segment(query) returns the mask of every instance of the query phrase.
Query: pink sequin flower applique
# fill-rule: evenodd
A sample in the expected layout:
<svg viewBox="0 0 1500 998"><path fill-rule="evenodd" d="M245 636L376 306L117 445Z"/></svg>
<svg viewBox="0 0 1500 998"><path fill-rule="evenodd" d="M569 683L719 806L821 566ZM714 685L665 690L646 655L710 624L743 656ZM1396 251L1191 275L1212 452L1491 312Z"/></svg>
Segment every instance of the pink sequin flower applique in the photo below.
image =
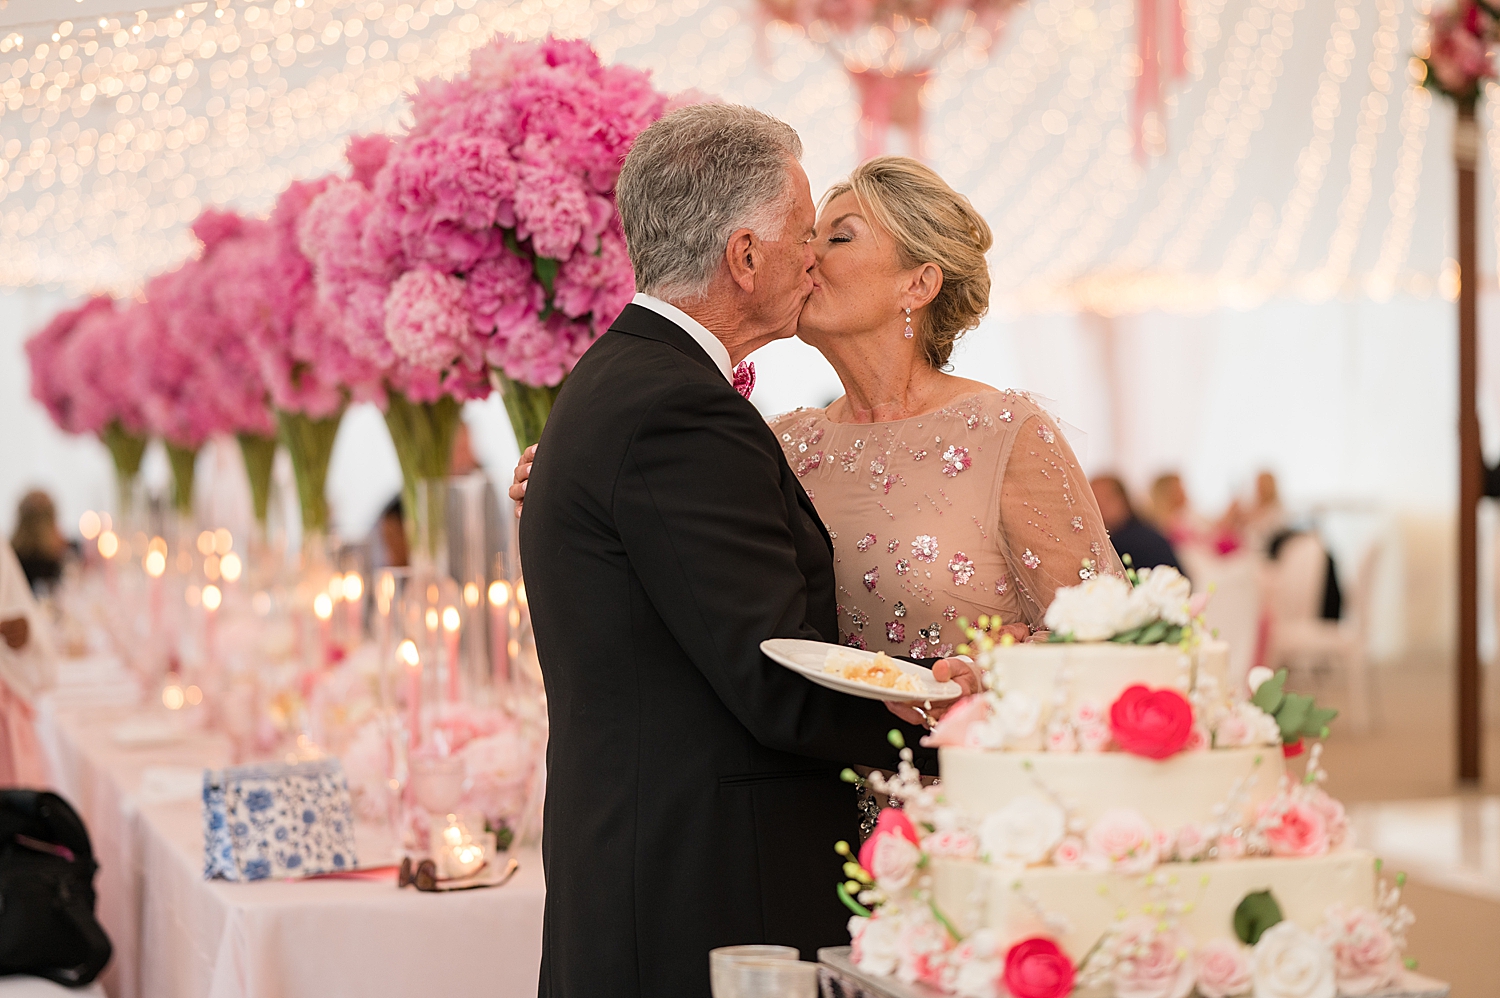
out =
<svg viewBox="0 0 1500 998"><path fill-rule="evenodd" d="M1051 444L1055 441L1055 436L1051 429L1044 425L1039 425L1037 429L1037 435L1044 443Z"/></svg>
<svg viewBox="0 0 1500 998"><path fill-rule="evenodd" d="M948 570L952 573L954 584L959 586L968 585L976 570L974 562L963 552L956 552L947 565Z"/></svg>
<svg viewBox="0 0 1500 998"><path fill-rule="evenodd" d="M886 637L889 642L899 644L905 640L905 625L903 621L886 621Z"/></svg>
<svg viewBox="0 0 1500 998"><path fill-rule="evenodd" d="M867 533L857 542L856 546L858 551L863 552L867 551L877 540L876 535L872 533Z"/></svg>
<svg viewBox="0 0 1500 998"><path fill-rule="evenodd" d="M1028 547L1024 552L1022 559L1023 564L1028 568L1033 570L1039 567L1041 563L1040 558L1033 553Z"/></svg>
<svg viewBox="0 0 1500 998"><path fill-rule="evenodd" d="M968 448L955 445L950 445L942 455L943 465L942 471L945 476L955 477L961 472L968 469L973 463Z"/></svg>
<svg viewBox="0 0 1500 998"><path fill-rule="evenodd" d="M939 551L938 541L933 535L921 534L914 539L911 545L913 557L923 562L932 563L936 561Z"/></svg>
<svg viewBox="0 0 1500 998"><path fill-rule="evenodd" d="M866 589L871 592L875 591L879 580L879 570L877 566L863 573L863 583Z"/></svg>
<svg viewBox="0 0 1500 998"><path fill-rule="evenodd" d="M1002 576L995 581L995 591L997 595L1004 595L1007 591L1009 587L1008 579Z"/></svg>
<svg viewBox="0 0 1500 998"><path fill-rule="evenodd" d="M910 562L906 559L900 559L895 563L895 568L898 576L905 576L910 570Z"/></svg>

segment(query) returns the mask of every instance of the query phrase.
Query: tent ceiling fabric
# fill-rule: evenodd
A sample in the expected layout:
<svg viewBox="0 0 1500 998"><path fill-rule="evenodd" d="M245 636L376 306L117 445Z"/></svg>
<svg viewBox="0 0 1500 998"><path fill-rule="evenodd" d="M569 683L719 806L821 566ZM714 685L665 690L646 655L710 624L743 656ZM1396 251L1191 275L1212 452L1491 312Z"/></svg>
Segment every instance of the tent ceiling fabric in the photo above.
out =
<svg viewBox="0 0 1500 998"><path fill-rule="evenodd" d="M1017 9L990 56L962 47L945 56L927 93L927 158L992 221L997 306L1012 313L1084 308L1108 313L1250 305L1275 297L1431 295L1452 292L1449 107L1414 84L1409 61L1423 43L1424 0L1197 0L1188 4L1189 75L1168 98L1164 155L1142 165L1136 160L1127 117L1136 71L1134 0L1033 0ZM192 252L186 225L208 203L262 211L289 180L338 169L347 134L401 127L404 93L420 78L455 73L491 33L586 35L607 59L650 68L664 90L694 88L774 112L800 129L815 190L853 166L857 109L848 81L834 58L796 29L774 23L762 34L748 0L311 0L187 5L119 15L99 12L108 1L12 0L0 28L0 284L126 291ZM1481 228L1492 243L1495 200L1486 181ZM17 26L46 9L78 20ZM1500 160L1500 135L1491 128L1489 159ZM1492 82L1484 118L1500 92Z"/></svg>

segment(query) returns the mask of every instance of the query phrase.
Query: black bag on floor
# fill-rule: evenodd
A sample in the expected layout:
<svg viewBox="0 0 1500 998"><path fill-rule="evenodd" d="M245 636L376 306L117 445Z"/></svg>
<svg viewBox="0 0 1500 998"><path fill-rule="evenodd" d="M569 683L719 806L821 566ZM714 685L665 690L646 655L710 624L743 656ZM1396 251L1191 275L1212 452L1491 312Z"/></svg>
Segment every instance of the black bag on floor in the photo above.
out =
<svg viewBox="0 0 1500 998"><path fill-rule="evenodd" d="M91 983L107 964L113 950L110 942L94 915L95 897L92 881L97 868L85 826L73 808L59 796L48 792L13 789L0 791L0 974L27 974L47 978L70 987Z"/></svg>

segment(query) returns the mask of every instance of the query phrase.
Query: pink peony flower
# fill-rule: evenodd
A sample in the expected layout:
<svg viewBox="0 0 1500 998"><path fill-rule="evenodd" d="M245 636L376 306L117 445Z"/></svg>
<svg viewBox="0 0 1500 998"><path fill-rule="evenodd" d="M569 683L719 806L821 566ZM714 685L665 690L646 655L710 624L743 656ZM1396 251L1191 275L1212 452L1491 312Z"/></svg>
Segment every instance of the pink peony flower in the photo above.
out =
<svg viewBox="0 0 1500 998"><path fill-rule="evenodd" d="M1362 996L1393 985L1399 980L1402 964L1399 950L1389 930L1376 912L1366 907L1335 903L1326 910L1325 919L1315 934L1332 950L1339 992L1344 995Z"/></svg>
<svg viewBox="0 0 1500 998"><path fill-rule="evenodd" d="M1307 797L1307 803L1322 816L1327 833L1329 849L1338 849L1350 840L1350 826L1345 809L1341 802L1329 795L1320 787L1314 787Z"/></svg>
<svg viewBox="0 0 1500 998"><path fill-rule="evenodd" d="M1328 852L1329 840L1326 822L1321 811L1302 800L1273 799L1262 804L1257 814L1257 823L1262 826L1264 835L1273 855L1299 857L1317 856Z"/></svg>
<svg viewBox="0 0 1500 998"><path fill-rule="evenodd" d="M1154 829L1138 811L1128 808L1116 808L1104 812L1092 824L1085 835L1086 851L1085 864L1096 869L1110 869L1127 873L1149 872L1158 862L1158 847Z"/></svg>
<svg viewBox="0 0 1500 998"><path fill-rule="evenodd" d="M405 273L394 283L386 303L385 333L396 354L416 366L440 370L464 358L465 351L473 349L463 281L424 265Z"/></svg>
<svg viewBox="0 0 1500 998"><path fill-rule="evenodd" d="M1125 920L1111 943L1115 958L1111 974L1116 998L1184 998L1192 989L1195 977L1194 965L1191 959L1192 939L1180 926L1161 923L1148 916L1137 915Z"/></svg>
<svg viewBox="0 0 1500 998"><path fill-rule="evenodd" d="M1253 984L1251 960L1248 951L1235 941L1224 939L1215 939L1199 947L1195 955L1198 991L1202 998L1232 998L1250 993Z"/></svg>

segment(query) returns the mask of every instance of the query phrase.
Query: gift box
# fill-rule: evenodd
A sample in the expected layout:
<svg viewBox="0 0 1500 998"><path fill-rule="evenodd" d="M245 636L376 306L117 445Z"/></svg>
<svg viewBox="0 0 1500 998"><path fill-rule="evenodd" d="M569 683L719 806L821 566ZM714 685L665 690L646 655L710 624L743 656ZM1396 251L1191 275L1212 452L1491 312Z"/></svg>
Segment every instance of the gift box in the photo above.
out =
<svg viewBox="0 0 1500 998"><path fill-rule="evenodd" d="M351 799L340 761L330 758L289 764L255 765L205 771L203 792L205 839L205 879L249 881L271 878L293 878L352 869L357 866Z"/></svg>

